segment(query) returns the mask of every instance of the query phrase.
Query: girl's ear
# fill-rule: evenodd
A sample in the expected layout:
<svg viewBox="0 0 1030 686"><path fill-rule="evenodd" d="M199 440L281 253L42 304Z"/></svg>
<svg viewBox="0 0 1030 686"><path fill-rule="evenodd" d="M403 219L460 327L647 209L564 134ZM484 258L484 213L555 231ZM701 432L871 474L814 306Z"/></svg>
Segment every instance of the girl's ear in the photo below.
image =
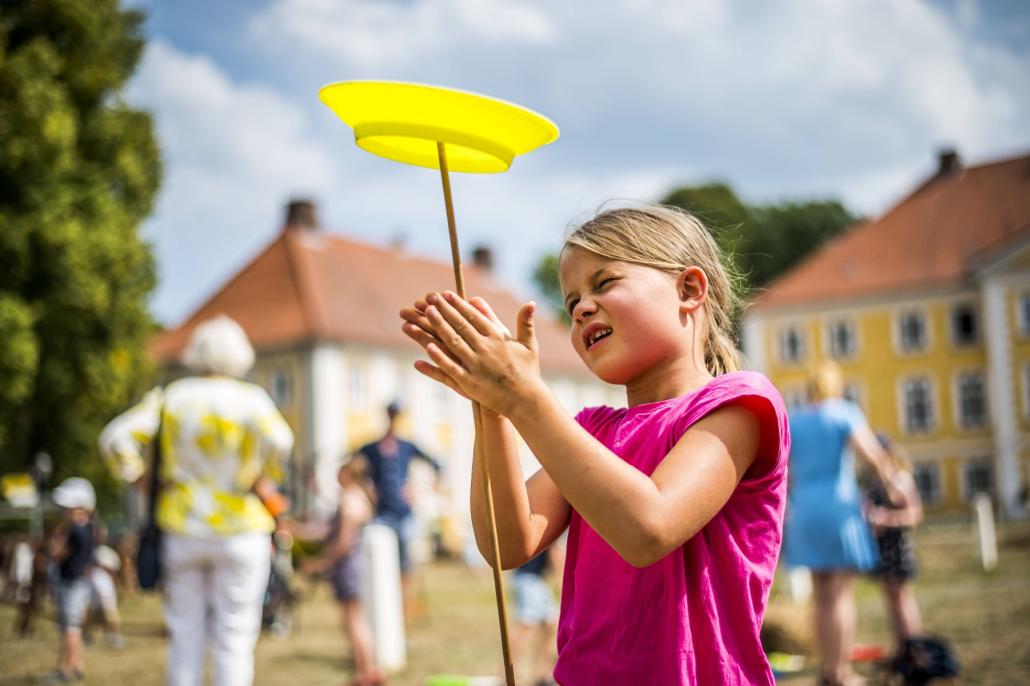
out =
<svg viewBox="0 0 1030 686"><path fill-rule="evenodd" d="M685 313L693 311L700 307L707 298L708 282L707 276L701 268L696 266L692 266L683 270L677 277L676 282L677 293L680 301L681 310Z"/></svg>

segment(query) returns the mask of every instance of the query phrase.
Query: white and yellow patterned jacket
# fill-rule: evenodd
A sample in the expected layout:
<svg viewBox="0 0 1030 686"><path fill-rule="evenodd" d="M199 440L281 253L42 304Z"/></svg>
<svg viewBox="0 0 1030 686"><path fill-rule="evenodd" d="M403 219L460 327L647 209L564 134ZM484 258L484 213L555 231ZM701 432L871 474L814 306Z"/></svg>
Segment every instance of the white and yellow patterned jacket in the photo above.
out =
<svg viewBox="0 0 1030 686"><path fill-rule="evenodd" d="M250 532L272 532L275 523L251 489L259 474L281 482L284 462L293 445L293 434L268 394L259 386L225 377L188 377L147 393L142 402L111 421L100 435L100 450L117 476L132 483L141 477L148 466L144 448L154 440L161 413L161 490L157 504L156 522L165 531L193 536L227 536Z"/></svg>

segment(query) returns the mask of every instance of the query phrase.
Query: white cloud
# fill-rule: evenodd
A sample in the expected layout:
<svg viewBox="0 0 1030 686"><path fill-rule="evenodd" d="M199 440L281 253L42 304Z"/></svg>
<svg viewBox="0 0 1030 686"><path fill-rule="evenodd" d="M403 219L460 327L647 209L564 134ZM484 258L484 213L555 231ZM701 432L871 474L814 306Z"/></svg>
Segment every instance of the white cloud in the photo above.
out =
<svg viewBox="0 0 1030 686"><path fill-rule="evenodd" d="M193 223L209 220L228 235L219 248L240 262L271 236L290 191L321 196L326 224L377 241L405 231L413 250L448 258L437 174L386 162L354 149L348 130L313 97L318 84L341 78L394 78L460 87L523 103L552 117L563 130L559 142L518 161L506 175L454 178L459 227L465 243L494 242L503 274L524 286L532 259L557 245L564 227L611 197L656 198L674 184L722 179L754 201L835 194L863 213L879 213L933 169L935 151L943 144L955 145L968 162L1024 150L1030 145L1030 94L1024 86L1030 67L1026 53L979 41L967 28L983 19L962 5L956 19L936 5L908 0L788 0L773 4L728 0L621 0L604 4L585 0L275 0L241 22L240 46L262 70L251 82L236 82L207 55L187 55L161 40L152 43L135 86L142 102L154 108L168 157L168 179L154 225L162 244L193 245ZM167 259L163 304L182 286L183 255Z"/></svg>
<svg viewBox="0 0 1030 686"><path fill-rule="evenodd" d="M237 261L254 251L278 229L284 199L294 193L328 193L336 176L334 165L321 143L310 138L306 122L308 113L267 85L234 84L209 57L185 54L161 39L149 43L139 71L130 88L128 99L153 111L165 165L165 176L155 214L148 223L147 232L156 245L162 274L154 304L159 316L177 318L220 284L227 274L226 255Z"/></svg>
<svg viewBox="0 0 1030 686"><path fill-rule="evenodd" d="M421 57L447 49L450 43L481 46L505 44L537 44L556 40L556 30L543 11L517 0L454 0L399 2L368 0L277 0L251 22L250 31L257 40L339 59L364 68L409 64ZM284 35L292 39L287 42L280 41Z"/></svg>

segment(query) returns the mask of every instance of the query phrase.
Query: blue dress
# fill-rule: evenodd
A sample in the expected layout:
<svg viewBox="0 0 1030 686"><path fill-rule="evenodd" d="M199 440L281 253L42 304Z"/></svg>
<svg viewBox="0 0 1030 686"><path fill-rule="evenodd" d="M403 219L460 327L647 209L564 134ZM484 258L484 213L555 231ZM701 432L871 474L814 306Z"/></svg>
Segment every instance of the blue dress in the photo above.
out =
<svg viewBox="0 0 1030 686"><path fill-rule="evenodd" d="M861 496L855 474L853 453L848 443L855 429L866 424L865 417L856 405L844 399L829 399L817 405L804 406L790 415L791 448L788 502L784 533L784 556L788 565L801 566L823 571L846 569L869 571L879 562L875 541L861 511Z"/></svg>

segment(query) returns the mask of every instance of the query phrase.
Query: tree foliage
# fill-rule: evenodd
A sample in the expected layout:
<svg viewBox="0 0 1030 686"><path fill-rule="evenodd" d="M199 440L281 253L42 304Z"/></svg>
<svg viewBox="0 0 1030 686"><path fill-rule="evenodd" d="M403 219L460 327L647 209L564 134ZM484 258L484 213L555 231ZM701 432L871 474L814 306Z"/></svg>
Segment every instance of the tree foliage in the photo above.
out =
<svg viewBox="0 0 1030 686"><path fill-rule="evenodd" d="M766 205L747 204L725 183L717 182L701 185L676 188L659 201L689 211L701 219L712 233L730 264L731 270L741 276L738 286L738 295L746 297L757 288L763 287L792 267L826 240L836 235L855 222L856 218L838 200L792 201ZM558 311L564 312L557 276L557 261L555 255L544 255L538 263L533 276L542 293Z"/></svg>
<svg viewBox="0 0 1030 686"><path fill-rule="evenodd" d="M104 486L107 478L96 454L96 437L103 424L139 393L148 371L143 347L154 326L147 310L147 298L155 283L155 266L149 247L139 238L138 226L151 210L160 179L160 157L149 114L126 105L119 94L136 67L143 48L141 13L121 10L116 0L6 0L0 8L0 175L0 380L0 472L25 468L39 450L52 454L58 479L76 473Z"/></svg>

